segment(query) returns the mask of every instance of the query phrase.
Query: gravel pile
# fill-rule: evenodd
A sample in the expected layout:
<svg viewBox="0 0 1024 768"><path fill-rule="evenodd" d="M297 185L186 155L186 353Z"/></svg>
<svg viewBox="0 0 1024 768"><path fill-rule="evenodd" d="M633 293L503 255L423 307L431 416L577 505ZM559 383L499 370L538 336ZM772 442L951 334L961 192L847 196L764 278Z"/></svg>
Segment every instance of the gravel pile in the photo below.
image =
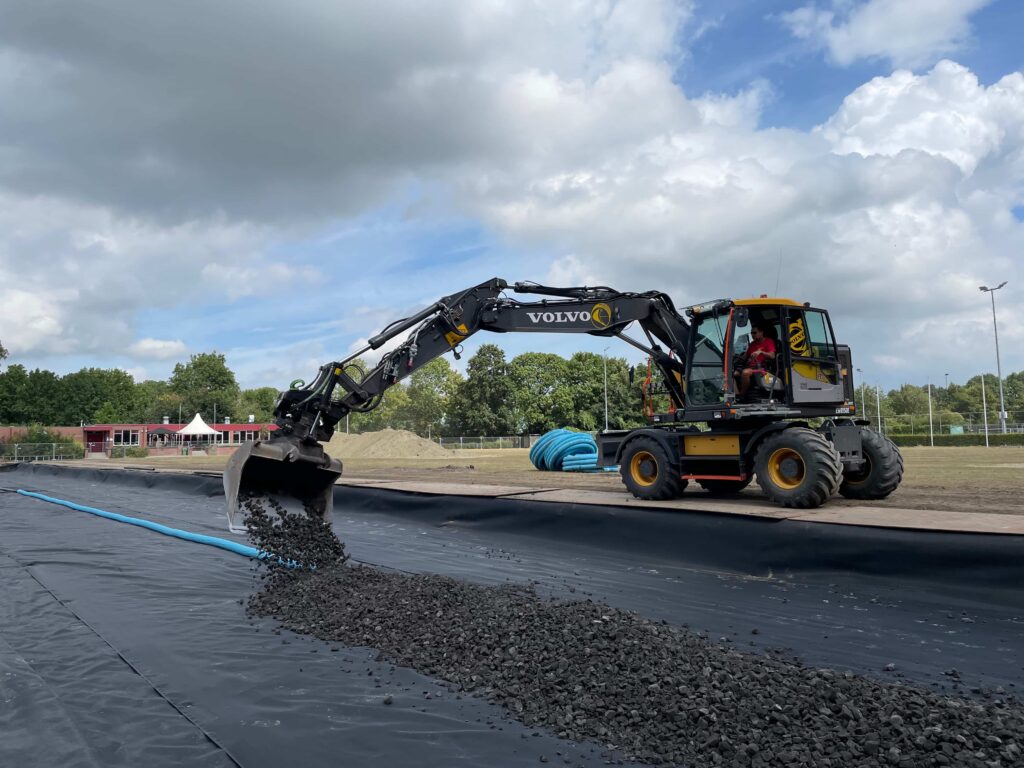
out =
<svg viewBox="0 0 1024 768"><path fill-rule="evenodd" d="M382 657L504 704L514 718L549 729L570 740L593 739L643 761L697 766L1024 766L1024 706L1003 699L967 700L735 650L715 644L700 635L589 601L544 600L530 588L480 586L436 575L412 575L347 565L339 558L312 571L290 569L264 582L264 588L249 600L252 613L274 617L287 628L323 639L376 648ZM320 528L299 527L286 532L307 539L288 549L289 553L335 552ZM275 542L287 529L272 531Z"/></svg>

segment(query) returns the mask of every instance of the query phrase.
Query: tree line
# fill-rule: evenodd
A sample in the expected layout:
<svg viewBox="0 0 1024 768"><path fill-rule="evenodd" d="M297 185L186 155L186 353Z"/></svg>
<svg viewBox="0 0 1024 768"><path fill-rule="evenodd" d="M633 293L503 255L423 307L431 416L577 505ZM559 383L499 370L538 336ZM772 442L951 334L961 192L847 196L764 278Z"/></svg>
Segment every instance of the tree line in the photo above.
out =
<svg viewBox="0 0 1024 768"><path fill-rule="evenodd" d="M591 431L605 426L605 368L607 364L607 423L612 430L645 425L642 409L642 384L647 372L644 368L631 377L627 360L578 351L568 359L552 353L528 352L508 360L500 347L484 343L468 361L465 376L452 368L447 358L436 358L384 394L380 407L368 413L352 413L347 427L353 431L371 431L388 427L406 429L425 436L464 436L535 434L562 426ZM212 352L192 355L189 361L177 364L168 380L135 381L120 369L87 368L63 376L13 363L0 373L0 424L76 425L80 423L159 423L165 417L186 422L198 413L207 421L247 421L250 414L259 423L271 421L278 389L271 387L241 389L223 354ZM876 397L874 388L857 388L857 402L863 414L876 419L878 400L888 433L927 432L928 387L907 384ZM981 423L981 377L977 375L964 384L932 388L933 422L944 425ZM1024 371L1010 374L1002 382L1011 422L1024 420ZM994 375L985 375L989 424L998 424L998 384Z"/></svg>

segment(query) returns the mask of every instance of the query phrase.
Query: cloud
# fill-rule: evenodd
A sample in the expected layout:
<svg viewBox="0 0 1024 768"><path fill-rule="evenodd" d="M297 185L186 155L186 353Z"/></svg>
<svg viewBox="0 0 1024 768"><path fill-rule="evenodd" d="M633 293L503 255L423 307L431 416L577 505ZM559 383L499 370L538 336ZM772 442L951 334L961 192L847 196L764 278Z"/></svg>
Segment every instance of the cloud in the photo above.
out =
<svg viewBox="0 0 1024 768"><path fill-rule="evenodd" d="M138 358L162 360L183 357L188 349L182 340L162 340L150 338L143 338L131 345L128 350L131 355Z"/></svg>
<svg viewBox="0 0 1024 768"><path fill-rule="evenodd" d="M217 307L230 362L260 378L291 370L293 360L322 362L406 312L493 274L521 280L580 281L636 290L665 289L680 306L718 296L780 292L833 309L843 337L863 349L861 359L900 359L908 372L930 363L924 340L939 332L966 367L976 358L977 284L1009 278L1000 332L1020 341L1022 223L1011 212L1024 203L1024 93L1019 72L985 86L965 67L946 60L919 75L903 69L857 87L822 125L810 131L761 128L761 111L772 96L772 83L756 81L739 92L687 94L676 81L693 4L656 0L412 4L315 0L237 9L193 0L164 9L100 0L63 7L24 1L8 3L0 37L0 318L0 337L14 355L132 356L139 339L178 339L192 349L201 311ZM875 1L804 7L786 20L801 35L827 46L838 62L876 56L915 66L967 41L969 15L982 3L942 1L905 23L907 3ZM382 232L359 241L362 253L349 252L351 222L383 209L396 229L452 216L485 233L488 249L456 256L428 236L413 245ZM286 324L241 311L265 300L285 311L291 290L304 297ZM275 328L276 360L265 359L266 324ZM153 312L168 325L138 330L140 314Z"/></svg>
<svg viewBox="0 0 1024 768"><path fill-rule="evenodd" d="M315 269L308 267L297 267L282 263L267 263L260 260L256 263L244 264L228 264L214 263L205 265L199 274L208 285L218 286L231 301L248 296L267 295L277 291L295 281L315 282L320 275Z"/></svg>
<svg viewBox="0 0 1024 768"><path fill-rule="evenodd" d="M6 192L0 187L0 333L12 354L57 355L83 354L130 355L136 318L141 310L207 302L221 294L222 286L206 286L197 278L209 264L222 264L227 268L250 264L265 246L266 230L258 226L217 217L170 225L117 214L106 207L48 197Z"/></svg>
<svg viewBox="0 0 1024 768"><path fill-rule="evenodd" d="M1024 143L1024 75L1018 72L1008 75L990 87L981 87L975 75L964 67L951 61L941 61L926 75L920 77L902 69L888 77L874 79L847 96L839 110L819 129L837 153L893 156L903 151L920 151L943 157L954 163L966 174L972 174L979 164L990 160L1011 161Z"/></svg>
<svg viewBox="0 0 1024 768"><path fill-rule="evenodd" d="M585 3L469 3L452 0L420 5L394 0L299 0L286 6L266 2L247 8L194 0L153 8L109 0L60 5L15 0L6 4L0 35L0 98L6 114L0 125L0 185L179 220L221 211L233 218L292 221L355 213L386 199L403 182L444 165L505 152L519 143L516 136L501 127L495 107L505 84L530 70L569 80L592 80L620 60L672 56L676 31L688 16L691 3L655 0Z"/></svg>
<svg viewBox="0 0 1024 768"><path fill-rule="evenodd" d="M954 53L964 46L970 35L969 17L993 0L931 0L926 4L913 0L870 0L852 3L847 0L834 0L826 9L813 2L781 16L782 21L796 37L808 40L827 50L832 61L841 66L848 66L861 59L874 58L888 59L895 67L918 67L932 64L940 57Z"/></svg>

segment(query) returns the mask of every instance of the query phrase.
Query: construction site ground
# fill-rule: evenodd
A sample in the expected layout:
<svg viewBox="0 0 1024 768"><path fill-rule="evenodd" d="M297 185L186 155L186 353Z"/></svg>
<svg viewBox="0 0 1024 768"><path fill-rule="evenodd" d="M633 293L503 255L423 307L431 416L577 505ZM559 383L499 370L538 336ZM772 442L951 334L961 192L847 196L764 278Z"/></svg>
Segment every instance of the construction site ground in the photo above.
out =
<svg viewBox="0 0 1024 768"><path fill-rule="evenodd" d="M596 504L644 504L688 510L771 517L787 517L824 522L1024 534L1024 449L1016 447L915 448L903 448L906 471L902 485L890 498L878 501L853 501L837 496L819 511L784 510L764 500L755 482L737 498L714 498L693 482L681 499L669 502L639 502L627 494L617 472L582 473L537 471L530 463L527 449L469 449L448 451L446 456L434 458L397 457L375 458L340 456L344 463L342 483L434 494L529 498L539 501L572 501ZM81 464L187 471L218 471L223 469L227 456L192 456L75 462Z"/></svg>

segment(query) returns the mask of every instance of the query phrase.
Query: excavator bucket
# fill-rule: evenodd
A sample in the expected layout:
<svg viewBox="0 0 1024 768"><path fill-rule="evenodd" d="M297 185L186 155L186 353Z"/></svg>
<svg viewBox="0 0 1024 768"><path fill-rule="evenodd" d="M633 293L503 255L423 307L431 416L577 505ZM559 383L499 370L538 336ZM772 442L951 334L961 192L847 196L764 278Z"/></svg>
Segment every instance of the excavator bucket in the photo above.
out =
<svg viewBox="0 0 1024 768"><path fill-rule="evenodd" d="M303 513L317 515L328 521L333 508L333 485L342 473L342 462L327 455L319 444L308 444L288 435L247 444L237 450L230 459L224 471L223 479L226 498L229 529L234 532L245 533L244 512L239 508L248 498L272 500L271 509L278 505L291 513Z"/></svg>

